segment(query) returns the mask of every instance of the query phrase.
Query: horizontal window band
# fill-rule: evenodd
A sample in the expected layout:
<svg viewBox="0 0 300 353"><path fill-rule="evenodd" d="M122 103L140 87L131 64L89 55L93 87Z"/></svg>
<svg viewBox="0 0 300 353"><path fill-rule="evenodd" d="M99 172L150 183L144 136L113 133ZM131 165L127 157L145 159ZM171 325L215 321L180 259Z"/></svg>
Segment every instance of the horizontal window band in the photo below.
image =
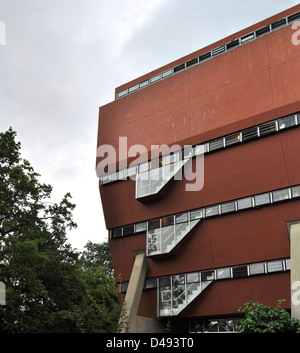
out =
<svg viewBox="0 0 300 353"><path fill-rule="evenodd" d="M211 140L204 142L205 143L195 145L186 149L180 150L171 155L165 155L161 157L110 173L105 174L104 176L100 177L101 185L107 185L115 182L127 180L127 178L133 177L144 170L151 170L166 164L170 164L203 154L211 153L220 150L246 142L254 140L295 127L300 126L300 111L292 114L285 116L257 125Z"/></svg>
<svg viewBox="0 0 300 353"><path fill-rule="evenodd" d="M286 258L282 259L275 259L266 261L243 264L218 268L175 274L160 276L161 277L146 278L143 288L144 290L149 289L153 289L159 287L166 287L175 281L178 283L182 282L182 284L187 283L194 283L202 281L213 281L227 279L232 279L248 277L258 275L264 275L279 272L289 271L291 269L290 258ZM128 287L129 281L125 281L121 283L119 288L120 292L126 292Z"/></svg>
<svg viewBox="0 0 300 353"><path fill-rule="evenodd" d="M117 93L117 100L131 94L148 86L151 84L154 84L175 74L183 71L191 67L213 58L229 51L240 46L248 43L263 36L278 30L300 19L300 12L297 12L268 25L258 29L232 41L221 46L213 49L209 52L202 54L166 71L156 75L155 76Z"/></svg>
<svg viewBox="0 0 300 353"><path fill-rule="evenodd" d="M174 217L176 223L183 218L185 222L220 216L241 211L258 208L272 204L276 204L285 201L296 199L300 197L300 184L292 186L241 198L199 208L157 218L144 221L128 225L117 227L110 230L110 235L111 239L114 239L126 236L132 236L142 232L146 232L150 229L163 226L168 220L170 218Z"/></svg>

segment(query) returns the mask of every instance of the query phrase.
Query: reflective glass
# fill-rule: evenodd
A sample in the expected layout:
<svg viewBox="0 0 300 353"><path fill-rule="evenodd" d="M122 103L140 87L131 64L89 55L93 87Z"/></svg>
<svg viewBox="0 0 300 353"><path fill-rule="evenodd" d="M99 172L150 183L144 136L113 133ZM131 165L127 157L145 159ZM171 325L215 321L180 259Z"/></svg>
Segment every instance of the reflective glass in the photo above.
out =
<svg viewBox="0 0 300 353"><path fill-rule="evenodd" d="M268 272L274 272L281 271L283 270L283 266L282 261L271 261L273 262L268 262L267 264L267 268Z"/></svg>
<svg viewBox="0 0 300 353"><path fill-rule="evenodd" d="M273 201L276 202L282 201L288 199L289 199L289 193L288 189L284 189L282 190L275 191L271 194L273 194Z"/></svg>
<svg viewBox="0 0 300 353"><path fill-rule="evenodd" d="M255 205L257 206L270 203L270 197L269 193L264 193L266 194L263 194L255 196Z"/></svg>
<svg viewBox="0 0 300 353"><path fill-rule="evenodd" d="M250 275L260 274L265 272L264 267L264 263L255 263L257 264L252 264L248 267L250 267Z"/></svg>
<svg viewBox="0 0 300 353"><path fill-rule="evenodd" d="M252 198L250 197L246 197L248 198L244 198L237 201L238 209L239 210L245 209L247 208L251 208L252 206Z"/></svg>

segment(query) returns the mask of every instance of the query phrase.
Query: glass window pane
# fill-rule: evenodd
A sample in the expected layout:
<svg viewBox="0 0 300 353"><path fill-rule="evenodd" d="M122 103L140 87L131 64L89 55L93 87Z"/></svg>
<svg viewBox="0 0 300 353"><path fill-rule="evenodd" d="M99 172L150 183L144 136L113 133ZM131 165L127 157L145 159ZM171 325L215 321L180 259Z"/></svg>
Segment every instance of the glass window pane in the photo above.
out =
<svg viewBox="0 0 300 353"><path fill-rule="evenodd" d="M183 213L175 216L176 219L176 223L180 223L187 222L188 220L188 213Z"/></svg>
<svg viewBox="0 0 300 353"><path fill-rule="evenodd" d="M201 281L210 281L215 279L215 271L203 271L205 272L201 272Z"/></svg>
<svg viewBox="0 0 300 353"><path fill-rule="evenodd" d="M149 170L149 162L144 162L146 163L141 163L139 166L139 172L141 173Z"/></svg>
<svg viewBox="0 0 300 353"><path fill-rule="evenodd" d="M268 272L272 272L281 271L283 270L283 266L282 261L272 261L267 263L267 268Z"/></svg>
<svg viewBox="0 0 300 353"><path fill-rule="evenodd" d="M146 289L155 288L157 287L157 279L155 278L149 278L151 279L146 279L145 283L145 287Z"/></svg>
<svg viewBox="0 0 300 353"><path fill-rule="evenodd" d="M187 276L187 283L190 283L199 282L199 273L197 272L195 273L188 273Z"/></svg>
<svg viewBox="0 0 300 353"><path fill-rule="evenodd" d="M255 205L257 206L266 204L270 203L270 197L269 193L264 193L266 194L263 194L255 196Z"/></svg>
<svg viewBox="0 0 300 353"><path fill-rule="evenodd" d="M174 224L174 216L166 216L168 217L164 217L160 220L162 220L162 227L164 227L169 226Z"/></svg>
<svg viewBox="0 0 300 353"><path fill-rule="evenodd" d="M293 199L295 197L299 197L300 195L300 186L296 186L292 187L292 195Z"/></svg>
<svg viewBox="0 0 300 353"><path fill-rule="evenodd" d="M135 231L136 233L139 232L146 231L147 229L147 222L140 222L142 223L137 223L135 227Z"/></svg>
<svg viewBox="0 0 300 353"><path fill-rule="evenodd" d="M235 202L227 202L229 203L225 203L221 205L221 211L222 215L224 213L232 212L235 211Z"/></svg>
<svg viewBox="0 0 300 353"><path fill-rule="evenodd" d="M129 282L122 282L120 285L120 289L122 293L126 292L128 288Z"/></svg>
<svg viewBox="0 0 300 353"><path fill-rule="evenodd" d="M251 264L250 267L250 275L260 274L265 272L264 269L264 263L258 263L254 264Z"/></svg>
<svg viewBox="0 0 300 353"><path fill-rule="evenodd" d="M274 191L273 194L273 201L276 202L282 201L288 199L289 199L289 193L288 189L284 189L282 190Z"/></svg>
<svg viewBox="0 0 300 353"><path fill-rule="evenodd" d="M205 208L205 213L206 217L215 216L213 215L218 215L219 213L219 206L213 206Z"/></svg>
<svg viewBox="0 0 300 353"><path fill-rule="evenodd" d="M160 219L155 219L148 221L148 230L150 230L160 228Z"/></svg>
<svg viewBox="0 0 300 353"><path fill-rule="evenodd" d="M240 133L236 133L236 134L229 135L225 137L225 145L228 146L238 143L239 143L241 138Z"/></svg>
<svg viewBox="0 0 300 353"><path fill-rule="evenodd" d="M203 210L201 209L202 210L198 210L192 211L190 213L190 219L193 220L199 219L203 217Z"/></svg>
<svg viewBox="0 0 300 353"><path fill-rule="evenodd" d="M232 268L233 274L233 278L236 278L248 276L248 274L247 265L243 265L241 266L237 266Z"/></svg>
<svg viewBox="0 0 300 353"><path fill-rule="evenodd" d="M185 276L183 275L176 275L172 276L173 278L173 284L184 284L185 282Z"/></svg>
<svg viewBox="0 0 300 353"><path fill-rule="evenodd" d="M237 201L238 209L239 210L245 209L247 208L251 208L252 206L252 198L250 197L246 197L248 198L244 198Z"/></svg>
<svg viewBox="0 0 300 353"><path fill-rule="evenodd" d="M127 225L123 227L123 235L130 235L134 234L134 226L133 224L131 225Z"/></svg>
<svg viewBox="0 0 300 353"><path fill-rule="evenodd" d="M217 272L217 279L221 279L230 278L231 276L230 272L230 268L221 268L223 269L218 269Z"/></svg>
<svg viewBox="0 0 300 353"><path fill-rule="evenodd" d="M120 227L112 229L112 238L117 238L122 236L122 227Z"/></svg>
<svg viewBox="0 0 300 353"><path fill-rule="evenodd" d="M223 148L223 138L209 142L209 151L217 150L218 149Z"/></svg>
<svg viewBox="0 0 300 353"><path fill-rule="evenodd" d="M218 319L207 319L209 320L205 320L204 327L205 325L205 332L218 332Z"/></svg>
<svg viewBox="0 0 300 353"><path fill-rule="evenodd" d="M291 268L291 263L290 259L286 259L285 262L286 266L286 270L290 270Z"/></svg>
<svg viewBox="0 0 300 353"><path fill-rule="evenodd" d="M132 166L127 169L127 173L128 177L130 177L136 175L137 168L136 166Z"/></svg>
<svg viewBox="0 0 300 353"><path fill-rule="evenodd" d="M293 115L289 116L288 116L278 120L278 123L279 129L285 129L291 127L295 125L295 116Z"/></svg>
<svg viewBox="0 0 300 353"><path fill-rule="evenodd" d="M171 278L170 276L166 276L166 277L159 278L159 286L161 287L170 286L171 284Z"/></svg>

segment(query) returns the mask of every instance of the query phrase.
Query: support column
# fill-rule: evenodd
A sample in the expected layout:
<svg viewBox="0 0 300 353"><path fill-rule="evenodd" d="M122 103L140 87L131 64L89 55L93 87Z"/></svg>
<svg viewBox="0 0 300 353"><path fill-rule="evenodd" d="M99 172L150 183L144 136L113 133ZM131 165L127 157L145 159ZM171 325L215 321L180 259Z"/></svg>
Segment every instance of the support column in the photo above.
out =
<svg viewBox="0 0 300 353"><path fill-rule="evenodd" d="M124 303L125 312L126 312L125 326L122 331L122 333L131 332L137 332L137 313L139 305L144 283L146 277L147 269L147 261L145 253L138 253L135 258L135 260L130 279Z"/></svg>
<svg viewBox="0 0 300 353"><path fill-rule="evenodd" d="M300 222L294 222L291 224L290 231L291 263L291 315L292 317L300 320Z"/></svg>

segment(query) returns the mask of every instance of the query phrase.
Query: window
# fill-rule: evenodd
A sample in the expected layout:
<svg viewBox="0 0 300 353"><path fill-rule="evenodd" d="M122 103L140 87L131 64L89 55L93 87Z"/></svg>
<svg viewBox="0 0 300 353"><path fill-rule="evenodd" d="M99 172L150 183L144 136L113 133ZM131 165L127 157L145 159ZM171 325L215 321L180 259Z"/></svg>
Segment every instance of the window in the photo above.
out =
<svg viewBox="0 0 300 353"><path fill-rule="evenodd" d="M286 270L290 270L291 268L291 260L290 259L286 259L285 262Z"/></svg>
<svg viewBox="0 0 300 353"><path fill-rule="evenodd" d="M232 268L233 274L233 278L236 278L248 276L248 274L247 265L243 265L241 266L237 266Z"/></svg>
<svg viewBox="0 0 300 353"><path fill-rule="evenodd" d="M286 24L286 19L284 19L286 18L282 19L271 24L271 26L272 30L276 30L285 26Z"/></svg>
<svg viewBox="0 0 300 353"><path fill-rule="evenodd" d="M173 69L170 69L168 70L164 72L163 71L162 77L164 78L169 76L173 74Z"/></svg>
<svg viewBox="0 0 300 353"><path fill-rule="evenodd" d="M128 91L130 92L128 93L131 93L139 89L139 84L135 84L137 85L130 87Z"/></svg>
<svg viewBox="0 0 300 353"><path fill-rule="evenodd" d="M161 75L159 74L151 78L150 79L150 83L154 83L160 80L161 79Z"/></svg>
<svg viewBox="0 0 300 353"><path fill-rule="evenodd" d="M282 118L278 120L279 130L288 128L296 125L295 117L296 116L292 115L290 116L289 116Z"/></svg>
<svg viewBox="0 0 300 353"><path fill-rule="evenodd" d="M240 45L239 39L235 39L237 40L233 40L232 42L226 44L227 51L228 50L232 49Z"/></svg>
<svg viewBox="0 0 300 353"><path fill-rule="evenodd" d="M123 228L121 227L116 228L112 229L112 238L117 238L122 236L123 234Z"/></svg>
<svg viewBox="0 0 300 353"><path fill-rule="evenodd" d="M157 286L157 279L155 278L149 278L151 279L146 279L144 287L146 288L144 289L149 289L156 288Z"/></svg>
<svg viewBox="0 0 300 353"><path fill-rule="evenodd" d="M246 35L241 38L241 44L242 44L251 40L255 39L255 37L254 32L251 33Z"/></svg>
<svg viewBox="0 0 300 353"><path fill-rule="evenodd" d="M261 274L265 272L264 265L264 263L258 263L254 264L250 264L250 275L252 275Z"/></svg>
<svg viewBox="0 0 300 353"><path fill-rule="evenodd" d="M268 25L256 31L256 36L257 38L265 35L270 32L270 26Z"/></svg>
<svg viewBox="0 0 300 353"><path fill-rule="evenodd" d="M279 261L271 261L267 263L267 267L268 273L273 272L282 271L283 269L283 265L281 260Z"/></svg>
<svg viewBox="0 0 300 353"><path fill-rule="evenodd" d="M199 62L201 62L207 60L211 58L211 52L208 52L199 56Z"/></svg>
<svg viewBox="0 0 300 353"><path fill-rule="evenodd" d="M186 65L188 67L189 67L198 63L198 57L193 59L192 59L187 62Z"/></svg>
<svg viewBox="0 0 300 353"><path fill-rule="evenodd" d="M284 200L289 199L289 191L288 189L285 189L281 190L275 191L271 194L273 194L273 202L279 202Z"/></svg>
<svg viewBox="0 0 300 353"><path fill-rule="evenodd" d="M136 175L137 170L137 166L132 166L127 169L127 173L128 177L130 177Z"/></svg>
<svg viewBox="0 0 300 353"><path fill-rule="evenodd" d="M148 222L148 230L152 230L155 229L160 228L160 223L161 225L160 219L154 219L149 221Z"/></svg>
<svg viewBox="0 0 300 353"><path fill-rule="evenodd" d="M257 128L256 126L252 127L251 127L242 131L242 138L243 142L245 141L254 139L258 137Z"/></svg>
<svg viewBox="0 0 300 353"><path fill-rule="evenodd" d="M181 213L183 214L179 214L175 216L176 220L176 224L186 222L188 221L188 213Z"/></svg>
<svg viewBox="0 0 300 353"><path fill-rule="evenodd" d="M142 223L138 223L135 225L135 229L136 233L138 232L142 232L147 230L147 222L140 222Z"/></svg>
<svg viewBox="0 0 300 353"><path fill-rule="evenodd" d="M191 222L193 220L199 219L203 217L203 211L201 210L194 210L196 211L191 211L190 214L190 218Z"/></svg>
<svg viewBox="0 0 300 353"><path fill-rule="evenodd" d="M224 147L223 144L223 138L222 138L209 142L209 151L211 151L219 149Z"/></svg>
<svg viewBox="0 0 300 353"><path fill-rule="evenodd" d="M236 134L232 134L225 137L225 145L226 147L240 142L241 138L241 137L240 133L234 133Z"/></svg>
<svg viewBox="0 0 300 353"><path fill-rule="evenodd" d="M289 24L295 21L300 20L300 12L298 12L288 17L288 22Z"/></svg>
<svg viewBox="0 0 300 353"><path fill-rule="evenodd" d="M124 90L120 92L119 92L117 96L119 97L117 98L120 98L128 94L128 90L126 90L128 89Z"/></svg>
<svg viewBox="0 0 300 353"><path fill-rule="evenodd" d="M197 272L193 273L189 273L185 276L187 276L187 283L192 283L199 282L199 273Z"/></svg>
<svg viewBox="0 0 300 353"><path fill-rule="evenodd" d="M216 56L225 52L225 45L221 46L212 50L212 55L215 56Z"/></svg>
<svg viewBox="0 0 300 353"><path fill-rule="evenodd" d="M244 198L237 201L238 210L240 210L250 208L252 207L252 197L246 197L248 198Z"/></svg>
<svg viewBox="0 0 300 353"><path fill-rule="evenodd" d="M172 277L169 276L165 277L159 278L159 286L162 287L170 286L171 284L171 278Z"/></svg>
<svg viewBox="0 0 300 353"><path fill-rule="evenodd" d="M222 214L235 211L235 202L230 202L222 204L221 205L221 212Z"/></svg>
<svg viewBox="0 0 300 353"><path fill-rule="evenodd" d="M169 225L174 225L174 216L166 216L168 217L163 217L162 220L162 227L171 226Z"/></svg>
<svg viewBox="0 0 300 353"><path fill-rule="evenodd" d="M121 293L122 293L126 292L128 288L129 282L122 282L120 285L120 289Z"/></svg>
<svg viewBox="0 0 300 353"><path fill-rule="evenodd" d="M300 196L300 186L295 186L293 187L292 188L292 196L293 198L298 197Z"/></svg>
<svg viewBox="0 0 300 353"><path fill-rule="evenodd" d="M213 206L205 208L205 213L206 217L215 216L213 215L218 215L219 213L219 206L217 205L215 206Z"/></svg>
<svg viewBox="0 0 300 353"><path fill-rule="evenodd" d="M174 73L181 71L185 69L185 63L181 64L175 67L174 69Z"/></svg>
<svg viewBox="0 0 300 353"><path fill-rule="evenodd" d="M127 225L123 227L123 233L124 237L126 235L130 235L134 234L134 226L133 224L131 225Z"/></svg>
<svg viewBox="0 0 300 353"><path fill-rule="evenodd" d="M272 133L276 131L276 123L275 121L271 121L263 124L259 126L260 136L266 135Z"/></svg>
<svg viewBox="0 0 300 353"><path fill-rule="evenodd" d="M255 198L255 206L258 206L270 203L270 197L269 193L265 193L263 194L257 195L253 198Z"/></svg>
<svg viewBox="0 0 300 353"><path fill-rule="evenodd" d="M213 281L215 278L215 271L211 270L212 271L207 271L201 272L201 280L202 282L209 281Z"/></svg>
<svg viewBox="0 0 300 353"><path fill-rule="evenodd" d="M149 80L144 80L146 81L141 82L139 86L141 88L143 88L149 85Z"/></svg>
<svg viewBox="0 0 300 353"><path fill-rule="evenodd" d="M230 268L223 268L221 269L217 269L217 279L222 279L231 278L231 273Z"/></svg>

